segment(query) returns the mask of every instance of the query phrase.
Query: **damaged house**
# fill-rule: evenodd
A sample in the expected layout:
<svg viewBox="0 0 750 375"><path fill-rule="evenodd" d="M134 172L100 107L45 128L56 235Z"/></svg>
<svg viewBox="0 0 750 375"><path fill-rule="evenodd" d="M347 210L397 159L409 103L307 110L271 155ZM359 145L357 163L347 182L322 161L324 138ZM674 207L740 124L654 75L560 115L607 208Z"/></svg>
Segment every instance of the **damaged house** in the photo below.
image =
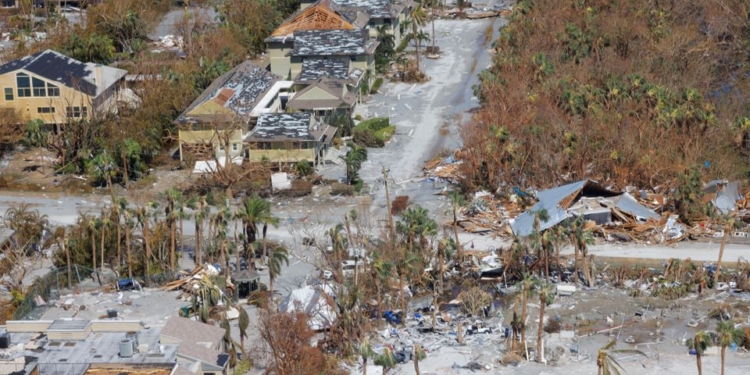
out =
<svg viewBox="0 0 750 375"><path fill-rule="evenodd" d="M515 235L524 237L533 233L536 213L546 209L550 220L539 222L539 232L548 229L571 218L582 216L589 221L593 221L598 225L619 221L623 222L627 221L644 222L649 219L660 220L660 215L637 202L631 194L614 192L590 180L583 180L537 193L538 202L534 206L511 221L511 227Z"/></svg>

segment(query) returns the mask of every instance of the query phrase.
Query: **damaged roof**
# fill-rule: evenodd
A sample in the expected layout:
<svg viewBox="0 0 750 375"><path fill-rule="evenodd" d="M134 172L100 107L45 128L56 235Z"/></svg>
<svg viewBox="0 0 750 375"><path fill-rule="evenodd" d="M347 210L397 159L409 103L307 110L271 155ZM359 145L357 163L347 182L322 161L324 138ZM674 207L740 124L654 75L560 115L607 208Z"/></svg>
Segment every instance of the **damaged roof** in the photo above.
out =
<svg viewBox="0 0 750 375"><path fill-rule="evenodd" d="M298 112L296 113L264 113L259 116L255 127L248 138L259 140L265 139L270 140L280 138L300 140L314 140L311 133L312 114Z"/></svg>
<svg viewBox="0 0 750 375"><path fill-rule="evenodd" d="M394 10L390 0L331 0L335 6L346 9L356 9L366 13L373 18L390 18L397 15L399 13L393 14Z"/></svg>
<svg viewBox="0 0 750 375"><path fill-rule="evenodd" d="M315 81L321 78L326 77L337 79L349 79L350 69L350 60L346 58L333 58L329 59L317 58L312 58L303 60L301 70L296 80L299 83L306 83Z"/></svg>
<svg viewBox="0 0 750 375"><path fill-rule="evenodd" d="M511 227L514 233L519 236L527 236L534 232L534 222L535 214L543 210L547 211L550 220L539 222L539 232L548 229L579 213L577 209L574 213L571 207L583 197L595 197L608 198L617 197L612 199L602 199L600 203L610 209L615 209L632 216L645 219L650 218L659 218L659 216L651 210L639 204L633 197L626 193L620 193L614 192L590 180L583 180L537 193L538 202L531 208L515 218L511 223Z"/></svg>
<svg viewBox="0 0 750 375"><path fill-rule="evenodd" d="M214 120L220 116L222 120L231 120L236 116L243 118L248 117L257 103L280 77L276 76L270 72L246 60L212 82L209 86L177 119L179 123Z"/></svg>
<svg viewBox="0 0 750 375"><path fill-rule="evenodd" d="M366 30L309 30L307 31L298 31L294 33L294 46L291 52L292 56L344 56L361 55L367 52L369 39Z"/></svg>
<svg viewBox="0 0 750 375"><path fill-rule="evenodd" d="M740 182L736 181L730 182L726 180L714 180L704 185L703 192L710 195L710 201L714 206L718 210L722 213L726 214L732 211L736 210L737 201L743 197L740 193Z"/></svg>

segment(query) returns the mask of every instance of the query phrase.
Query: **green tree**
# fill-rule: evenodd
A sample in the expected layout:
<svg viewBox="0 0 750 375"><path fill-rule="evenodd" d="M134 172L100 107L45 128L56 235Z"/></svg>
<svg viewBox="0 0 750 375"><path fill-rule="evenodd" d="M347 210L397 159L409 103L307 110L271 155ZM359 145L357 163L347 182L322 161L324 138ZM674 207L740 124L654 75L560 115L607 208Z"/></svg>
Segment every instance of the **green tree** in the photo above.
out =
<svg viewBox="0 0 750 375"><path fill-rule="evenodd" d="M28 147L46 147L48 138L47 133L44 129L44 122L39 119L31 120L26 123L25 136L23 140L23 144Z"/></svg>
<svg viewBox="0 0 750 375"><path fill-rule="evenodd" d="M256 194L245 198L235 214L243 223L244 245L245 251L249 250L251 244L257 241L258 232L260 231L262 235L263 256L267 256L266 238L268 225L278 225L279 219L272 215L270 203ZM259 231L259 225L262 226Z"/></svg>
<svg viewBox="0 0 750 375"><path fill-rule="evenodd" d="M359 179L358 172L361 168L363 163L367 160L367 149L352 143L349 143L349 149L344 158L346 166L346 175L347 181L350 185L354 185Z"/></svg>
<svg viewBox="0 0 750 375"><path fill-rule="evenodd" d="M376 27L377 34L376 38L379 43L376 48L375 55L376 71L382 74L388 70L388 66L395 52L395 36L392 34L388 25L381 25Z"/></svg>

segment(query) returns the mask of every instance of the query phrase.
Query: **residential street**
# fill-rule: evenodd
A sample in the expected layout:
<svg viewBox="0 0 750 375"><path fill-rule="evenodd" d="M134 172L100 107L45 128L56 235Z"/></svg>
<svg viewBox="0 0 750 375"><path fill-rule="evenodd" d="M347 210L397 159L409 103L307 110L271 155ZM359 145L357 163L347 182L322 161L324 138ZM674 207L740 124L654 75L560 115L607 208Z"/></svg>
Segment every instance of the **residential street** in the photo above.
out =
<svg viewBox="0 0 750 375"><path fill-rule="evenodd" d="M371 117L390 117L391 121L397 128L396 134L384 148L368 150L368 161L363 164L359 175L373 190L373 218L385 215L385 192L382 186L382 168L390 169L389 176L392 181L391 198L400 195L410 195L410 201L420 204L439 215L445 199L435 199L433 183L422 179L421 172L424 162L443 149L452 150L461 145L457 130L459 121L468 121L467 110L479 105L471 87L478 82L478 73L490 65L491 57L488 51L490 44L486 39L485 34L489 27L496 33L504 19L485 19L480 20L439 20L435 22L436 44L441 49L441 58L434 60L421 57L421 68L431 78L428 82L420 84L397 83L386 85L365 106L364 111ZM427 24L425 30L431 34L431 24ZM441 130L446 125L448 132Z"/></svg>

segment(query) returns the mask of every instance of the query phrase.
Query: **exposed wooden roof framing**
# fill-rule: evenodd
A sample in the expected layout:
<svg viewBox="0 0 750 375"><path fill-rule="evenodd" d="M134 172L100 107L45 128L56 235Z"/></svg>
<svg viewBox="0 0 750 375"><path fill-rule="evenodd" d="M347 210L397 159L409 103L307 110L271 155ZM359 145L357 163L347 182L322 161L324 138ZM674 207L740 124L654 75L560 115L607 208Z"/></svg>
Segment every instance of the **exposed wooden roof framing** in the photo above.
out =
<svg viewBox="0 0 750 375"><path fill-rule="evenodd" d="M296 31L311 30L334 30L339 29L350 30L354 30L355 26L346 20L339 14L330 8L327 2L323 1L306 8L284 23L272 33L271 37L278 36L284 36L292 34Z"/></svg>

